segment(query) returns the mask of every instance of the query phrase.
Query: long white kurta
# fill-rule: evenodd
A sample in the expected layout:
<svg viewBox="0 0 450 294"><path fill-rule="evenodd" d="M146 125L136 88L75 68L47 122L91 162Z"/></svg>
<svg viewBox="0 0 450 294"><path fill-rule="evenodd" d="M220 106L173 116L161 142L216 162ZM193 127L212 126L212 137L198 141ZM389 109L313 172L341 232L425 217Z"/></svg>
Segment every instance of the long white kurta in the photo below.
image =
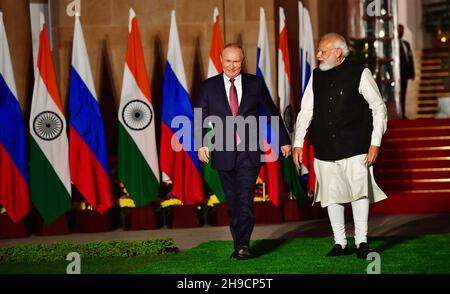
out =
<svg viewBox="0 0 450 294"><path fill-rule="evenodd" d="M335 203L348 203L363 198L368 197L371 203L380 201L387 198L386 194L378 187L373 176L373 167L368 167L367 162L367 154L363 154L336 161L325 161L314 158L314 167L316 175L316 191L313 203L320 202L322 207ZM370 70L366 68L363 71L360 79L359 92L368 103L373 115L373 129L371 139L371 145L380 146L383 135L387 127L387 110L376 83L372 76ZM314 96L312 83L314 79L310 78L301 103L301 110L297 118L294 143L294 147L302 147L307 130L312 120L313 114Z"/></svg>

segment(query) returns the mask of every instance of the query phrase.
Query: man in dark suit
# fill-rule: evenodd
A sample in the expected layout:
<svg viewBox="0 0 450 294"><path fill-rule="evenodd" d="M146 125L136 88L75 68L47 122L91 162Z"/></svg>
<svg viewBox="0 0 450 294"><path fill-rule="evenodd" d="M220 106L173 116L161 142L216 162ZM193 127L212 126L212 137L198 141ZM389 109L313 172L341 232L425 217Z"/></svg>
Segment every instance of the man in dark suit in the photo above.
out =
<svg viewBox="0 0 450 294"><path fill-rule="evenodd" d="M203 120L214 121L208 117L215 117L214 123L219 123L222 127L214 126L215 131L214 146L212 152L212 165L218 172L228 205L228 217L230 228L234 243L234 249L231 258L244 259L250 257L249 244L254 225L253 204L254 189L261 163L262 150L254 146L260 146L259 117L261 107L269 119L274 117L278 119L278 129L272 120L272 126L275 130L279 143L276 147L276 159L280 148L284 157L289 156L291 151L290 140L276 107L272 100L263 80L257 76L241 72L244 55L242 47L237 44L228 44L223 49L221 55L222 73L205 80L200 88L197 107L202 109ZM210 150L206 147L201 147L198 151L198 158L206 164L210 159ZM195 132L203 137L206 131L204 127L196 125ZM257 123L253 125L239 125L238 120ZM230 122L230 118L234 124L230 126L226 121Z"/></svg>
<svg viewBox="0 0 450 294"><path fill-rule="evenodd" d="M401 90L400 94L401 110L401 118L406 119L405 107L408 79L414 80L415 76L415 71L414 64L413 55L410 44L406 41L402 39L404 32L404 26L400 24L398 26L398 30L400 50L400 68Z"/></svg>

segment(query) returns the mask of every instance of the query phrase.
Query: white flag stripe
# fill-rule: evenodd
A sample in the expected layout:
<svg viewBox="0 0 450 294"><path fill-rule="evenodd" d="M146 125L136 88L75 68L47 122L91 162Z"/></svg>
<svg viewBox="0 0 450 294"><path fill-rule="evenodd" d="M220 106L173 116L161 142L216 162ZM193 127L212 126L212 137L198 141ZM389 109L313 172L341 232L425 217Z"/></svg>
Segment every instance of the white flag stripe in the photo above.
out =
<svg viewBox="0 0 450 294"><path fill-rule="evenodd" d="M270 61L270 55L268 37L266 21L265 13L264 8L260 7L260 16L259 29L258 44L257 46L260 50L260 56L259 61L257 65L261 71L265 81L265 82L273 101L273 90L271 74Z"/></svg>
<svg viewBox="0 0 450 294"><path fill-rule="evenodd" d="M33 92L30 120L30 133L54 169L56 173L70 195L71 189L70 174L68 162L69 158L68 151L68 141L66 133L66 121L64 115L49 94L46 86L41 77L39 69L35 72L37 73ZM63 123L61 134L55 139L51 141L47 141L42 139L37 136L34 130L34 118L43 111L51 111L57 114Z"/></svg>
<svg viewBox="0 0 450 294"><path fill-rule="evenodd" d="M133 18L137 17L136 16L136 15L133 9L131 7L129 10L129 24L128 22L129 33L131 32L132 28L132 22Z"/></svg>
<svg viewBox="0 0 450 294"><path fill-rule="evenodd" d="M138 86L134 77L127 64L125 64L123 81L122 84L121 100L119 114L119 120L133 140L150 167L157 180L159 181L159 166L157 152L152 152L152 148L148 146L157 146L155 137L152 133L154 129L155 121L154 117L149 125L146 129L138 131L133 130L127 127L123 119L122 114L123 108L132 100L139 100L149 106L153 116L154 112L153 106L149 102Z"/></svg>
<svg viewBox="0 0 450 294"><path fill-rule="evenodd" d="M219 16L219 11L217 7L215 7L213 11L213 23L217 22L216 21L217 16Z"/></svg>
<svg viewBox="0 0 450 294"><path fill-rule="evenodd" d="M284 120L286 119L284 116L286 108L291 104L290 97L290 86L288 76L285 70L284 64L283 60L279 60L279 72L278 79L279 77L278 86L278 91L280 102L280 110ZM283 54L280 51L279 54Z"/></svg>
<svg viewBox="0 0 450 294"><path fill-rule="evenodd" d="M304 87L305 76L306 60L305 45L304 43L306 38L305 37L304 18L303 7L302 2L299 1L298 4L299 26L299 37L300 59L300 76L301 78L300 83L300 87L301 93L303 93Z"/></svg>
<svg viewBox="0 0 450 294"><path fill-rule="evenodd" d="M312 71L315 67L315 57L314 42L312 28L310 17L308 10L305 8L303 9L304 15L304 21L305 35L307 42L306 51L308 54L306 61L307 60L311 67L311 73L313 72ZM309 79L309 77L306 78Z"/></svg>
<svg viewBox="0 0 450 294"><path fill-rule="evenodd" d="M3 20L3 14L4 13L0 12L0 59L4 62L0 62L0 73L8 86L10 91L13 93L14 97L18 100L17 93L11 61L6 32Z"/></svg>
<svg viewBox="0 0 450 294"><path fill-rule="evenodd" d="M279 7L279 33L281 33L285 26L285 18L284 9L283 7Z"/></svg>
<svg viewBox="0 0 450 294"><path fill-rule="evenodd" d="M301 2L298 3L299 23L299 39L300 55L301 86L301 90L302 94L306 87L307 83L310 77L311 76L307 76L306 69L307 64L309 64L311 69L310 75L315 67L315 57L314 42L312 30L311 22L308 10L304 8Z"/></svg>
<svg viewBox="0 0 450 294"><path fill-rule="evenodd" d="M84 82L92 95L98 101L93 81L93 79L90 64L84 39L84 37L79 18L78 14L75 18L75 25L73 43L72 61L72 65L78 74Z"/></svg>
<svg viewBox="0 0 450 294"><path fill-rule="evenodd" d="M169 45L168 49L167 60L170 64L170 65L178 80L185 90L187 91L187 86L185 74L184 69L184 65L181 53L181 49L180 45L178 32L176 22L176 17L175 10L172 10L171 15L171 23L169 37Z"/></svg>
<svg viewBox="0 0 450 294"><path fill-rule="evenodd" d="M45 23L45 16L43 12L41 10L40 15L40 33L43 29L43 27ZM48 33L48 29L47 27L47 31Z"/></svg>
<svg viewBox="0 0 450 294"><path fill-rule="evenodd" d="M211 58L209 58L208 72L207 76L208 78L216 75L219 74L219 73L216 67L215 66L215 65Z"/></svg>

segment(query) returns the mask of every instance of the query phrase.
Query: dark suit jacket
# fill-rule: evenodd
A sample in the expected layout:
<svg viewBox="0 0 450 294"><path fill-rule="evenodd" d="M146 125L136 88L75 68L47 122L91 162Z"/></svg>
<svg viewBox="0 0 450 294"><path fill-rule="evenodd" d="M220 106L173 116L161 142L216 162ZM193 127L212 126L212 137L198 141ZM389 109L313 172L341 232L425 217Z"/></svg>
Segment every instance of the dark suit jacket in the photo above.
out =
<svg viewBox="0 0 450 294"><path fill-rule="evenodd" d="M414 61L412 52L410 44L406 41L402 40L400 40L400 75L402 80L414 79L415 78L415 74ZM404 45L401 44L403 43ZM405 50L406 47L406 52Z"/></svg>
<svg viewBox="0 0 450 294"><path fill-rule="evenodd" d="M223 128L222 137L224 142L223 151L213 150L212 155L212 164L214 168L225 171L233 169L235 165L236 151L227 151L225 147L227 140L227 130L225 122L227 116L232 117L224 83L223 74L220 74L203 81L199 93L198 102L196 106L202 108L203 122L206 117L211 116L217 116L223 122ZM261 106L269 119L272 116L278 116L279 120L279 127L278 131L279 137L279 146L290 144L290 140L283 122L275 105L272 100L263 80L257 76L241 72L242 96L237 115L241 116L245 119L253 116L259 124L259 114ZM261 166L260 157L262 153L259 147L259 140L262 139L258 130L250 129L246 126L245 140L240 144L245 144L245 150L254 166ZM196 134L201 133L203 137L208 129L196 124L195 129ZM250 143L258 145L257 151L249 151ZM251 138L250 134L251 131L258 141L249 142ZM233 130L229 130L228 134L234 134ZM220 131L216 127L215 131ZM196 145L197 148L203 147Z"/></svg>

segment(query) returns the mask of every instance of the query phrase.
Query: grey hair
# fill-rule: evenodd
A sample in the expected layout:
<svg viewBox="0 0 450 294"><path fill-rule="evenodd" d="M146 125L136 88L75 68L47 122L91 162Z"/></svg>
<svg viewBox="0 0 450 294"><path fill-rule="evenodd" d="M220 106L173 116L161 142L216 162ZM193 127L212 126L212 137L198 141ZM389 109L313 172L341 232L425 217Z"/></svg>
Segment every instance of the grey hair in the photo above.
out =
<svg viewBox="0 0 450 294"><path fill-rule="evenodd" d="M348 47L345 39L342 35L335 33L328 33L324 35L323 35L320 40L321 41L327 38L331 37L334 39L332 43L334 48L340 48L342 51L343 57L347 57L349 55L350 51Z"/></svg>
<svg viewBox="0 0 450 294"><path fill-rule="evenodd" d="M244 50L243 48L240 44L236 43L229 43L225 45L222 49L221 53L221 57L223 56L223 52L228 48L232 48L239 49L241 51L242 57L243 59L245 56Z"/></svg>

